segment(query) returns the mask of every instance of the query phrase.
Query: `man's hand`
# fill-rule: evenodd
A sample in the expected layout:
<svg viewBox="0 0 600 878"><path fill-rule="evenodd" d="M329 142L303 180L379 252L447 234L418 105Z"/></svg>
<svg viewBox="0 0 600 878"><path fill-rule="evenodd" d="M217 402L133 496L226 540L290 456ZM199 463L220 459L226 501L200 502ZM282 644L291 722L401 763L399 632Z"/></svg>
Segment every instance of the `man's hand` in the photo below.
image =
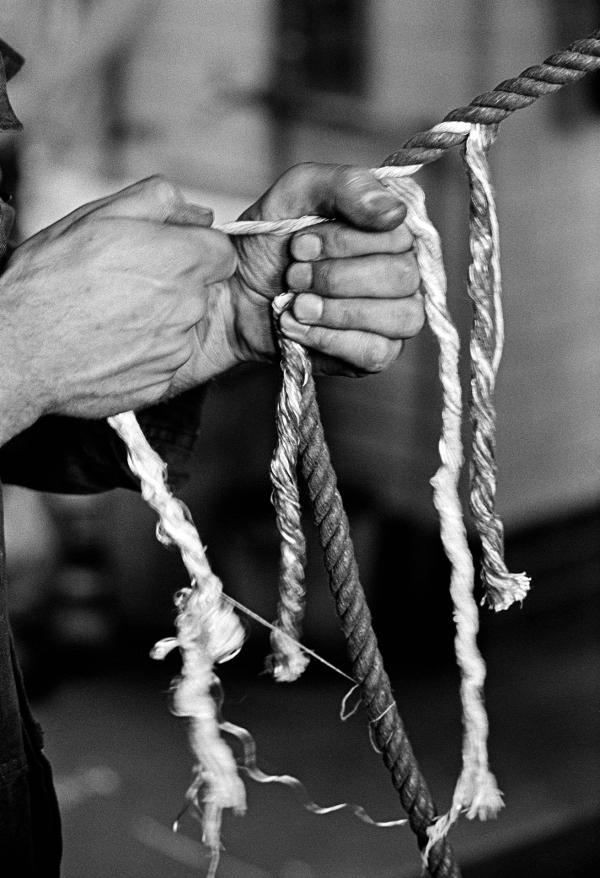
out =
<svg viewBox="0 0 600 878"><path fill-rule="evenodd" d="M175 187L162 178L152 178L92 204L85 205L16 248L0 281L0 349L2 353L2 432L4 440L47 412L95 418L149 405L205 379L206 374L190 375L186 367L207 328L219 322L221 288L218 282L231 276L236 266L236 252L226 236L210 228L212 212L187 203Z"/></svg>
<svg viewBox="0 0 600 878"><path fill-rule="evenodd" d="M282 316L281 325L284 334L312 349L319 371L354 375L381 371L399 356L404 340L413 336L422 328L424 317L419 275L409 230L402 224L406 211L396 197L366 169L330 165L304 164L288 170L258 202L243 214L242 219L271 220L317 214L334 220L296 233L290 241L275 236L259 235L232 239L239 255L237 271L227 285L233 292L231 300L235 344L240 358L270 357L274 349L267 310L274 295L288 289L298 293L291 310Z"/></svg>

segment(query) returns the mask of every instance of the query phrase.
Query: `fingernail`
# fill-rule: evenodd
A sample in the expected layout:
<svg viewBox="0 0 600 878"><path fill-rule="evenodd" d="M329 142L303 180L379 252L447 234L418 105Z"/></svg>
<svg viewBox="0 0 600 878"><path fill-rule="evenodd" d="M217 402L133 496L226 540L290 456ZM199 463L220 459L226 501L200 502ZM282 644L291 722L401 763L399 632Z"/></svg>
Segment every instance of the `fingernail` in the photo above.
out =
<svg viewBox="0 0 600 878"><path fill-rule="evenodd" d="M309 327L297 322L289 311L285 311L281 316L280 321L280 327L284 334L293 339L299 339L305 336L309 332Z"/></svg>
<svg viewBox="0 0 600 878"><path fill-rule="evenodd" d="M384 190L375 194L370 198L369 205L375 212L381 215L385 219L394 217L404 209L404 204L396 195L389 190Z"/></svg>
<svg viewBox="0 0 600 878"><path fill-rule="evenodd" d="M293 290L306 290L311 288L313 273L312 266L308 263L294 263L287 269L286 278L288 287Z"/></svg>
<svg viewBox="0 0 600 878"><path fill-rule="evenodd" d="M322 243L320 237L313 233L296 235L292 241L291 251L294 258L302 260L311 260L319 257L322 249Z"/></svg>
<svg viewBox="0 0 600 878"><path fill-rule="evenodd" d="M297 296L294 302L293 307L294 316L300 321L310 323L318 321L321 317L323 312L323 303L321 298L313 294L306 294Z"/></svg>
<svg viewBox="0 0 600 878"><path fill-rule="evenodd" d="M209 226L212 224L214 217L212 210L203 206L192 203L184 203L178 207L174 214L174 219L179 223L183 225L194 225L199 224L203 226Z"/></svg>
<svg viewBox="0 0 600 878"><path fill-rule="evenodd" d="M391 209L385 212L381 216L381 222L388 223L394 221L394 220L398 222L405 217L406 213L406 206L402 203L398 203L398 205Z"/></svg>

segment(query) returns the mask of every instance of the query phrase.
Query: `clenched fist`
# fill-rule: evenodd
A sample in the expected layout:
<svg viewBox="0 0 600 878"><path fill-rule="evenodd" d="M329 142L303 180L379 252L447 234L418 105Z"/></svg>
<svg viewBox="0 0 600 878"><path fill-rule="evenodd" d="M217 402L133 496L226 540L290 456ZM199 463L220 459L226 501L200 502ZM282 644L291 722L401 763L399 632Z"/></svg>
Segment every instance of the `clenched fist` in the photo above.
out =
<svg viewBox="0 0 600 878"><path fill-rule="evenodd" d="M316 351L316 366L321 371L344 374L363 374L382 370L399 356L404 339L414 336L423 326L424 314L417 263L412 249L413 239L403 222L407 210L397 197L365 169L343 166L304 164L288 170L265 195L242 215L243 219L272 220L318 214L332 221L297 232L289 242L273 235L251 236L233 239L239 255L238 266L230 285L240 293L233 298L239 347L247 354L272 351L272 337L263 313L266 301L287 288L297 293L292 309L283 315L281 323L284 334Z"/></svg>

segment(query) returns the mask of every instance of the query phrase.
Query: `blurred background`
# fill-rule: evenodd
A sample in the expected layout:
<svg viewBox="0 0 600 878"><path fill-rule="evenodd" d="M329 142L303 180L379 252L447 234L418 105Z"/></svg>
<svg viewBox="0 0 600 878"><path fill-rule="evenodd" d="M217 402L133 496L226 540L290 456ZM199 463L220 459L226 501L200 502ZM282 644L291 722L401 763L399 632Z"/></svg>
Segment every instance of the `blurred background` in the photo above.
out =
<svg viewBox="0 0 600 878"><path fill-rule="evenodd" d="M217 222L235 218L291 163L310 160L376 165L415 132L438 122L448 111L598 27L600 3L593 0L211 0L0 0L0 34L28 60L8 91L26 132L2 139L3 195L16 205L21 240L82 203L161 171L180 183L191 197L215 209ZM508 566L531 573L534 586L524 605L497 616L483 610L480 643L489 663L490 757L508 805L497 821L485 825L459 824L452 836L466 876L584 876L599 864L600 752L598 636L600 625L599 474L600 80L593 76L505 121L492 157L502 235L507 345L497 389L499 508L506 526ZM174 837L168 828L180 807L190 768L184 727L168 714L167 686L178 664L153 664L146 658L153 641L172 632L172 593L186 581L178 560L154 542L153 517L137 495L121 491L94 498L40 495L8 487L5 505L13 622L37 714L45 727L64 815L66 877L182 878L204 874L206 861L192 820ZM386 374L357 381L319 380L323 415L380 641L413 744L441 810L448 806L460 759L460 723L445 565L428 484L436 468L440 413L435 344L426 329ZM277 369L256 366L214 381L204 411L204 428L191 479L183 493L228 592L270 619L276 603L278 545L269 501L268 464L273 442ZM359 715L342 725L337 717L345 682L316 666L294 687L278 687L262 674L265 634L254 629L241 656L224 668L225 714L254 732L264 770L297 774L321 804L347 800L362 804L381 820L397 815L398 801ZM245 820L226 820L221 878L400 878L419 875L420 863L408 829L376 830L344 814L320 818L304 813L288 789L249 789L250 809ZM452 312L463 333L471 320L465 293L468 201L459 155L450 155L418 175L444 243ZM346 669L343 648L311 531L307 643Z"/></svg>

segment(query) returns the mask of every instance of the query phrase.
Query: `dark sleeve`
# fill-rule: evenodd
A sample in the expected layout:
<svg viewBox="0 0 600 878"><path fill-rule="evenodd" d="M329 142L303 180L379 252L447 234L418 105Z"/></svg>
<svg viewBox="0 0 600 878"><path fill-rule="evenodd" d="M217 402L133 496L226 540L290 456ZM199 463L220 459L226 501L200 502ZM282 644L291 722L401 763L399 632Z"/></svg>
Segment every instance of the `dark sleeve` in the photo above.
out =
<svg viewBox="0 0 600 878"><path fill-rule="evenodd" d="M139 481L128 469L125 445L105 420L88 420L58 416L46 416L0 448L0 481L44 491L60 493L95 493L118 487L139 489ZM199 433L201 409L206 389L202 386L189 391L167 402L136 413L146 438L167 464L170 486L177 487L187 478L191 456Z"/></svg>
<svg viewBox="0 0 600 878"><path fill-rule="evenodd" d="M8 97L6 89L6 82L12 78L18 71L23 63L23 58L14 50L0 38L0 131L12 131L21 130L22 126L15 114Z"/></svg>

